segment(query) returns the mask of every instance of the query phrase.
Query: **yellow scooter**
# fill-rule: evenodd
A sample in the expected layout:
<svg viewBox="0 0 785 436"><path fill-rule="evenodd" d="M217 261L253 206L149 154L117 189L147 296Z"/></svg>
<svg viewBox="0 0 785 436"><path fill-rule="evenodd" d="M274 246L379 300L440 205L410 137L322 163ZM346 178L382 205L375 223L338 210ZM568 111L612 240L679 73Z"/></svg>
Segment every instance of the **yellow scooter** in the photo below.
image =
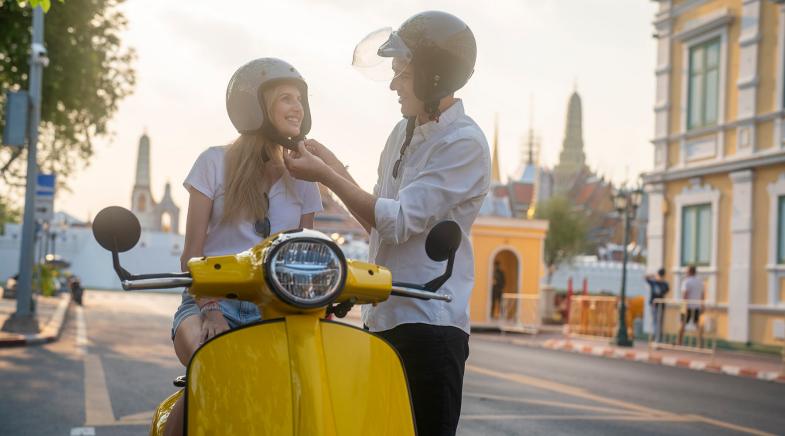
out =
<svg viewBox="0 0 785 436"><path fill-rule="evenodd" d="M112 252L113 264L125 290L157 289L187 287L194 297L238 299L255 303L259 308L263 321L225 332L209 340L196 351L188 365L186 376L175 379L175 385L185 387L162 402L155 413L150 434L161 435L172 407L179 396L185 395L185 435L301 435L316 436L339 435L415 435L415 429L407 379L399 356L389 344L378 336L347 324L325 320L329 313L343 318L354 304L376 304L394 296L451 301L451 296L435 293L451 275L455 253L460 243L460 229L454 221L444 221L435 226L428 235L425 249L431 259L438 262L447 261L446 273L424 285L393 282L390 271L375 264L346 259L337 245L322 233L311 230L292 230L273 235L249 250L235 255L194 258L188 261L188 272L134 275L120 267L119 253L130 250L138 242L141 231L139 221L131 212L120 207L107 207L96 216L93 225L94 236L102 247Z"/></svg>

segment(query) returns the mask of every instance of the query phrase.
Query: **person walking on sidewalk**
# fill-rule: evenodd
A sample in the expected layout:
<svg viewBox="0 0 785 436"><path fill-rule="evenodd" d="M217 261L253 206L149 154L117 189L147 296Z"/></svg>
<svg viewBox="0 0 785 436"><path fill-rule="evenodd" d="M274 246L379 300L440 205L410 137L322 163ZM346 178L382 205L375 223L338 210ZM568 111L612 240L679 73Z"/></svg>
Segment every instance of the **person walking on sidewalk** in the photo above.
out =
<svg viewBox="0 0 785 436"><path fill-rule="evenodd" d="M651 309L651 313L653 321L654 341L660 343L662 334L662 327L665 305L662 301L655 301L659 299L664 299L669 292L669 285L665 278L665 268L660 268L657 272L657 276L649 274L644 278L650 287L650 293L649 304Z"/></svg>
<svg viewBox="0 0 785 436"><path fill-rule="evenodd" d="M678 345L682 345L683 341L683 337L686 325L693 321L698 333L698 337L699 347L702 347L702 328L700 322L700 318L703 306L703 301L705 297L704 283L696 274L696 268L693 264L688 267L688 273L687 277L682 284L682 299L687 301L686 312L682 313L681 322L678 338Z"/></svg>

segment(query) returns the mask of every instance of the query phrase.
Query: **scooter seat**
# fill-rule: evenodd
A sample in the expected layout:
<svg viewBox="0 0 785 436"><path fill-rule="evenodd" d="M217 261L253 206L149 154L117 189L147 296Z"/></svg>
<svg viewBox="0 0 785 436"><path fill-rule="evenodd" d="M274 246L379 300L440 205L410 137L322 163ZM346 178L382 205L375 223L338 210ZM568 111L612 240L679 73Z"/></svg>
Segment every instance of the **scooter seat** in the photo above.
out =
<svg viewBox="0 0 785 436"><path fill-rule="evenodd" d="M187 382L186 375L182 375L177 377L173 380L173 383L176 388L177 387L181 388L185 387Z"/></svg>

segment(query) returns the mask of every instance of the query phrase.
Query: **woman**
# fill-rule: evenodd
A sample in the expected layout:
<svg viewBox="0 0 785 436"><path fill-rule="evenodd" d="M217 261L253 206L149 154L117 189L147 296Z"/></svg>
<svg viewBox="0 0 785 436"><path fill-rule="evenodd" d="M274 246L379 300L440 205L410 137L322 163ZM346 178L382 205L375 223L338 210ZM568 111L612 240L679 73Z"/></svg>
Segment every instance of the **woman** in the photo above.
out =
<svg viewBox="0 0 785 436"><path fill-rule="evenodd" d="M288 175L282 160L283 146L290 148L310 130L311 121L305 81L291 65L279 59L261 58L244 65L232 77L227 90L227 112L240 137L229 145L209 148L200 155L183 184L190 193L184 249L180 262L184 271L188 260L194 257L232 254L246 250L273 233L295 228L309 228L313 226L315 212L323 210L318 188L315 183L296 180ZM221 332L261 319L257 308L253 303L234 300L195 300L185 290L182 302L175 315L172 332L175 350L180 361L186 366L196 349L203 343ZM166 434L182 434L183 405L181 397L174 407L166 425Z"/></svg>

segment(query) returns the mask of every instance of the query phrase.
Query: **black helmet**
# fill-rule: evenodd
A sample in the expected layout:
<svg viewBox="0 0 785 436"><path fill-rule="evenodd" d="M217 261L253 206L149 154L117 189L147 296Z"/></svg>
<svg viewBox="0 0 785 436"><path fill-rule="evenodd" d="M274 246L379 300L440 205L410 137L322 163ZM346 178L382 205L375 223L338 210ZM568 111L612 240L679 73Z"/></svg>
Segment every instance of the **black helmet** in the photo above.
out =
<svg viewBox="0 0 785 436"><path fill-rule="evenodd" d="M304 137L311 129L311 117L307 94L307 85L305 81L293 66L282 60L275 58L261 58L249 62L238 69L234 74L228 84L226 94L226 104L229 117L232 123L240 134L262 134L284 146L291 147ZM303 117L299 137L291 138L281 135L269 119L263 92L268 89L283 83L292 83L300 88L303 111Z"/></svg>
<svg viewBox="0 0 785 436"><path fill-rule="evenodd" d="M427 11L415 15L404 22L396 32L412 53L411 63L414 67L414 90L416 97L426 103L437 102L442 98L451 94L464 86L472 75L476 59L476 42L472 31L463 21L451 14L439 11Z"/></svg>
<svg viewBox="0 0 785 436"><path fill-rule="evenodd" d="M392 79L392 67L382 58L394 58L405 63L414 65L414 95L426 104L425 109L434 117L438 117L438 106L440 99L451 94L464 86L472 75L476 59L476 43L473 33L463 21L451 14L439 11L426 11L415 15L405 21L397 31L387 28L374 31L356 46L354 54L353 65L373 78Z"/></svg>

